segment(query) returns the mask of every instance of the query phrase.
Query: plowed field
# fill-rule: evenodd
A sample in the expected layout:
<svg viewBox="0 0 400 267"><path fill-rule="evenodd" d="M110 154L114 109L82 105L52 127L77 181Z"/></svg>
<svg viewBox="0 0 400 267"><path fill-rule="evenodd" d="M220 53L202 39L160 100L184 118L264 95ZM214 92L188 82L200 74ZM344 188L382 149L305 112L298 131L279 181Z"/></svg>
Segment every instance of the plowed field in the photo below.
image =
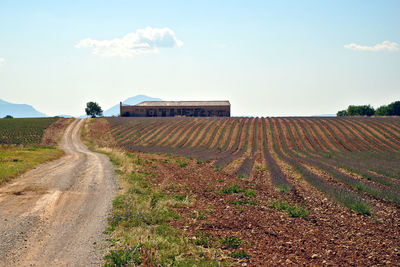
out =
<svg viewBox="0 0 400 267"><path fill-rule="evenodd" d="M213 236L222 237L230 235L239 237L246 241L242 246L252 257L242 260L254 265L261 265L267 261L271 263L302 264L311 262L315 264L394 264L400 260L400 118L340 118L283 117L279 118L108 118L111 133L118 145L128 150L156 154L172 154L189 158L189 169L157 163L157 167L162 174L161 183L181 183L190 188L197 196L196 208L200 210L212 207L215 213L206 224L198 222L176 221L175 226L189 229L194 235L199 229ZM244 190L228 190L233 184ZM190 211L181 209L180 214L189 215ZM245 195L249 189L257 193Z"/></svg>

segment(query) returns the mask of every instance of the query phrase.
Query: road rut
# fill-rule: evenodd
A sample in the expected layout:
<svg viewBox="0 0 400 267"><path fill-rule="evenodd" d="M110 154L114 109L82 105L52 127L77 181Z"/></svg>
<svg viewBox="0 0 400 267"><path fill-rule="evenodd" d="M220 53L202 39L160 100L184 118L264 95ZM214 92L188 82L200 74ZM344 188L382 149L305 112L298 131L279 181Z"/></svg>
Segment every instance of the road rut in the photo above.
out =
<svg viewBox="0 0 400 267"><path fill-rule="evenodd" d="M102 264L104 244L104 237L103 232L106 227L106 216L110 212L112 200L117 192L117 183L114 176L113 168L107 156L89 151L85 145L80 141L80 132L85 120L75 120L67 129L61 141L60 146L65 152L65 156L60 159L41 165L18 178L11 183L0 188L0 266L98 266Z"/></svg>

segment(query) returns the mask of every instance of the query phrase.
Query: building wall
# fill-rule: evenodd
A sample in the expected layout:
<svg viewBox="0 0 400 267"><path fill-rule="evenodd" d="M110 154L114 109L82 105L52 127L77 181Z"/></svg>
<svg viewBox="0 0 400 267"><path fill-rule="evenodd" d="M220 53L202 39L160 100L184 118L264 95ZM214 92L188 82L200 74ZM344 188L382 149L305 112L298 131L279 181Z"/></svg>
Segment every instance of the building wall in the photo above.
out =
<svg viewBox="0 0 400 267"><path fill-rule="evenodd" d="M156 106L120 106L120 112L121 116L126 117L167 117L176 116L199 117L230 117L230 106L173 106L164 107Z"/></svg>

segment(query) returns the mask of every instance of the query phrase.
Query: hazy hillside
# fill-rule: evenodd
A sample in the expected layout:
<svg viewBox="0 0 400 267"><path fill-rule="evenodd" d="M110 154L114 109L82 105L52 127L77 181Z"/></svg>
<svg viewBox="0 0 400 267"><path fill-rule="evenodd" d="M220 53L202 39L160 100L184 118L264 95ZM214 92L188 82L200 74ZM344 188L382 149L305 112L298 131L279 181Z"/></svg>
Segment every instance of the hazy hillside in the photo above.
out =
<svg viewBox="0 0 400 267"><path fill-rule="evenodd" d="M131 105L135 105L144 101L163 101L159 98L155 98L144 95L136 95L138 96L131 97L123 101L123 104ZM120 110L119 103L109 109L105 110L103 113L104 116L118 116L120 112Z"/></svg>
<svg viewBox="0 0 400 267"><path fill-rule="evenodd" d="M0 118L2 118L6 116L6 115L10 115L17 118L36 117L48 117L48 115L47 115L36 110L36 109L29 105L25 104L16 104L4 101L0 99Z"/></svg>

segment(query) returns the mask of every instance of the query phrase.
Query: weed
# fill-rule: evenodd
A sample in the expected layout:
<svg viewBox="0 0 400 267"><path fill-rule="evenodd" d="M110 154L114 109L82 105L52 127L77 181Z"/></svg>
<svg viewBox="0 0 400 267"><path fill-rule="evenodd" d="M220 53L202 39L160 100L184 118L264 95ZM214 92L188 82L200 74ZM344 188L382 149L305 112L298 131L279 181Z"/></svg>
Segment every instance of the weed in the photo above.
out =
<svg viewBox="0 0 400 267"><path fill-rule="evenodd" d="M255 197L256 195L256 190L248 190L244 192L244 196L249 197Z"/></svg>
<svg viewBox="0 0 400 267"><path fill-rule="evenodd" d="M177 160L177 162L181 168L183 168L187 166L188 164L189 163L185 160Z"/></svg>
<svg viewBox="0 0 400 267"><path fill-rule="evenodd" d="M198 159L197 162L197 164L203 164L205 162L202 160Z"/></svg>
<svg viewBox="0 0 400 267"><path fill-rule="evenodd" d="M246 179L247 178L246 174L240 173L239 175L238 173L238 178L241 179Z"/></svg>
<svg viewBox="0 0 400 267"><path fill-rule="evenodd" d="M234 201L229 202L234 205L255 205L258 203L255 201L241 200L238 200Z"/></svg>
<svg viewBox="0 0 400 267"><path fill-rule="evenodd" d="M205 212L197 211L199 212L195 211L195 219L199 220L203 220L207 219L206 214Z"/></svg>
<svg viewBox="0 0 400 267"><path fill-rule="evenodd" d="M293 205L289 204L286 200L282 200L278 201L272 201L271 206L270 204L269 208L281 210L279 211L285 211L289 216L294 217L299 217L303 218L308 217L309 213L309 211L302 207L300 207L297 205Z"/></svg>
<svg viewBox="0 0 400 267"><path fill-rule="evenodd" d="M241 251L237 251L230 254L230 257L240 259L249 259L250 257L251 256L247 254L244 250L239 250Z"/></svg>
<svg viewBox="0 0 400 267"><path fill-rule="evenodd" d="M289 206L287 210L289 215L292 217L299 217L303 218L308 217L309 213L309 211L304 208L296 206Z"/></svg>
<svg viewBox="0 0 400 267"><path fill-rule="evenodd" d="M277 185L277 188L279 192L283 194L287 194L289 193L291 189L289 185L285 184L279 184L281 185Z"/></svg>
<svg viewBox="0 0 400 267"><path fill-rule="evenodd" d="M141 247L142 246L138 245L136 247L132 248L119 249L115 250L111 250L105 257L106 263L104 266L108 267L115 266L136 266L142 264L142 260L140 258L141 251Z"/></svg>
<svg viewBox="0 0 400 267"><path fill-rule="evenodd" d="M182 194L178 195L175 195L174 198L175 200L180 201L184 201L186 198L186 196Z"/></svg>
<svg viewBox="0 0 400 267"><path fill-rule="evenodd" d="M227 188L223 188L218 192L221 194L225 194L240 193L245 192L245 190L241 188L236 184L233 184L233 185Z"/></svg>
<svg viewBox="0 0 400 267"><path fill-rule="evenodd" d="M215 168L216 171L221 171L222 169L223 168L219 165L216 165Z"/></svg>
<svg viewBox="0 0 400 267"><path fill-rule="evenodd" d="M221 244L228 248L237 249L240 245L242 242L243 241L239 238L233 236L231 237L227 237L223 239L220 240Z"/></svg>
<svg viewBox="0 0 400 267"><path fill-rule="evenodd" d="M219 179L221 180L218 180L218 182L222 183L226 180L223 179Z"/></svg>
<svg viewBox="0 0 400 267"><path fill-rule="evenodd" d="M211 248L212 244L212 240L213 242L214 240L210 234L203 232L198 232L200 231L196 232L196 238L195 243L197 246L201 246L205 248Z"/></svg>
<svg viewBox="0 0 400 267"><path fill-rule="evenodd" d="M160 162L163 163L168 163L171 161L168 159L160 159Z"/></svg>

